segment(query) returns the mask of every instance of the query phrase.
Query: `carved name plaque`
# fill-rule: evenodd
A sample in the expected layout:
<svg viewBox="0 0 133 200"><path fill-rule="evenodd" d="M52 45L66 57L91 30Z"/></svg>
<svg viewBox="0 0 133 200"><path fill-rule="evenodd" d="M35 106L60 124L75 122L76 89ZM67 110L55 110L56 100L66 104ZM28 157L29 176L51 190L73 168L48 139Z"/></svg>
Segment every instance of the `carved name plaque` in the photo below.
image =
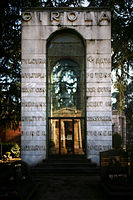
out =
<svg viewBox="0 0 133 200"><path fill-rule="evenodd" d="M30 145L23 145L21 147L23 152L24 151L43 151L47 148L44 146L34 145L28 146Z"/></svg>
<svg viewBox="0 0 133 200"><path fill-rule="evenodd" d="M22 92L25 93L35 93L33 92L38 93L42 93L46 92L46 88L32 88L28 87L30 88L26 87L22 87Z"/></svg>
<svg viewBox="0 0 133 200"><path fill-rule="evenodd" d="M36 108L41 107L41 108L47 105L45 104L47 103L42 102L23 102L21 103L22 107L38 107Z"/></svg>
<svg viewBox="0 0 133 200"><path fill-rule="evenodd" d="M95 102L97 101L89 102L88 100L87 105L89 107L103 107L103 106L107 107L111 107L112 106L112 102L111 101L105 102L99 101Z"/></svg>
<svg viewBox="0 0 133 200"><path fill-rule="evenodd" d="M43 59L22 59L22 64L45 64L47 62Z"/></svg>
<svg viewBox="0 0 133 200"><path fill-rule="evenodd" d="M112 136L112 131L87 131L87 135L90 136Z"/></svg>
<svg viewBox="0 0 133 200"><path fill-rule="evenodd" d="M87 86L87 92L94 93L92 92L105 93L111 93L111 87L96 87L98 88L94 87L90 87L88 88Z"/></svg>
<svg viewBox="0 0 133 200"><path fill-rule="evenodd" d="M111 149L113 147L110 145L91 145L87 147L89 151L90 150L101 151L106 151Z"/></svg>
<svg viewBox="0 0 133 200"><path fill-rule="evenodd" d="M44 131L38 131L40 130L36 131L32 130L34 131L21 131L21 135L24 136L46 136L46 132Z"/></svg>
<svg viewBox="0 0 133 200"><path fill-rule="evenodd" d="M30 122L39 121L45 121L47 119L45 117L39 116L23 116L21 119L22 123L24 121Z"/></svg>
<svg viewBox="0 0 133 200"><path fill-rule="evenodd" d="M89 56L87 60L88 60L89 63L102 64L107 64L111 63L111 58L95 58L91 56Z"/></svg>
<svg viewBox="0 0 133 200"><path fill-rule="evenodd" d="M45 78L46 77L44 73L22 73L21 77L24 78L29 78L27 79L36 78Z"/></svg>
<svg viewBox="0 0 133 200"><path fill-rule="evenodd" d="M94 116L92 117L87 117L87 120L90 121L111 121L112 120L110 116Z"/></svg>
<svg viewBox="0 0 133 200"><path fill-rule="evenodd" d="M66 15L66 19L71 22L82 20L81 19L83 16L84 22L88 22L87 25L93 25L93 21L95 20L97 23L97 25L108 25L110 21L109 16L105 13L101 14L100 18L98 19L96 16L95 19L94 18L94 16L90 15L93 13L89 12L84 12L70 11L62 13L63 12L60 12L54 11L50 13L50 18L51 22L55 21L57 22L61 22L61 18L65 18ZM42 22L42 17L41 20Z"/></svg>

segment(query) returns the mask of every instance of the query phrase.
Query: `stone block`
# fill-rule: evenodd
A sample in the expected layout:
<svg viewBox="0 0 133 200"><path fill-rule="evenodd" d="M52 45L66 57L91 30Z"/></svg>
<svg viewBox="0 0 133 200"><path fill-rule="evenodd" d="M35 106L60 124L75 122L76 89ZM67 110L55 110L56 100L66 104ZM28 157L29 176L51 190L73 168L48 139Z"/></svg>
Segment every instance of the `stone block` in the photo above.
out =
<svg viewBox="0 0 133 200"><path fill-rule="evenodd" d="M35 97L33 96L38 97L42 97L40 96L45 97L46 95L46 83L44 82L40 83L22 83L21 86L21 96L24 97L24 96L27 97L25 96L30 97Z"/></svg>
<svg viewBox="0 0 133 200"><path fill-rule="evenodd" d="M112 140L112 127L111 125L109 126L87 126L87 141L91 140L95 141L99 140L100 141L105 140L109 141L107 140Z"/></svg>
<svg viewBox="0 0 133 200"><path fill-rule="evenodd" d="M46 126L46 112L42 110L43 111L33 112L34 111L30 112L24 112L26 111L21 112L21 126L29 126L27 125L32 126Z"/></svg>
<svg viewBox="0 0 133 200"><path fill-rule="evenodd" d="M87 150L89 154L94 155L99 155L99 152L111 150L109 149L112 149L112 140L98 140L100 141L96 140L98 141L90 140L88 141L87 142Z"/></svg>
<svg viewBox="0 0 133 200"><path fill-rule="evenodd" d="M111 87L110 83L100 83L100 86L99 83L94 83L96 84L92 83L89 83L89 81L86 85L86 97L110 97L112 96L111 91Z"/></svg>
<svg viewBox="0 0 133 200"><path fill-rule="evenodd" d="M87 118L87 127L92 126L112 126L112 110L111 112L109 111L104 110L106 111L98 111L100 112L94 111L96 112L92 111L87 111L87 116L86 114Z"/></svg>
<svg viewBox="0 0 133 200"><path fill-rule="evenodd" d="M27 53L30 54L44 54L42 53L46 54L46 40L42 40L38 39L34 40L36 39L23 39L22 46L22 53L23 51L26 55Z"/></svg>
<svg viewBox="0 0 133 200"><path fill-rule="evenodd" d="M35 125L37 126L29 125L25 125L24 127L24 124L21 128L21 138L23 135L23 138L32 137L33 137L33 139L36 140L34 138L36 137L40 138L41 137L47 138L46 137L46 126L42 125L43 126L37 125L39 126ZM24 140L26 140L25 138ZM44 138L43 140L45 140Z"/></svg>
<svg viewBox="0 0 133 200"><path fill-rule="evenodd" d="M99 69L95 69L89 68L88 70L87 68L86 77L86 82L89 83L110 83L111 85L111 70L109 69L104 69L104 70L100 68Z"/></svg>
<svg viewBox="0 0 133 200"><path fill-rule="evenodd" d="M100 96L98 97L87 97L86 106L87 112L92 111L110 111L111 113L112 109L112 104L111 97L106 97Z"/></svg>
<svg viewBox="0 0 133 200"><path fill-rule="evenodd" d="M33 26L42 25L49 25L49 15L48 14L50 13L43 11L44 12L35 11L31 12L28 13L31 13L31 19L27 22L23 20L23 24L22 22L23 26L31 26L35 25ZM22 18L23 19L23 15L26 13L24 12L23 11Z"/></svg>
<svg viewBox="0 0 133 200"><path fill-rule="evenodd" d="M36 39L37 40L42 39L42 26L23 26L22 31L22 40L26 40L27 39L31 40L32 39Z"/></svg>
<svg viewBox="0 0 133 200"><path fill-rule="evenodd" d="M110 69L111 71L111 54L87 54L86 65L86 67L87 73L89 69L91 68L95 69L93 68L97 69L101 68L102 69Z"/></svg>
<svg viewBox="0 0 133 200"><path fill-rule="evenodd" d="M21 159L31 166L33 166L41 162L45 159L46 159L46 151L44 151L40 154L36 155L28 153L28 154L23 152L22 150L21 155Z"/></svg>
<svg viewBox="0 0 133 200"><path fill-rule="evenodd" d="M87 54L104 54L102 53L106 54L110 54L111 52L111 45L110 40L87 40Z"/></svg>

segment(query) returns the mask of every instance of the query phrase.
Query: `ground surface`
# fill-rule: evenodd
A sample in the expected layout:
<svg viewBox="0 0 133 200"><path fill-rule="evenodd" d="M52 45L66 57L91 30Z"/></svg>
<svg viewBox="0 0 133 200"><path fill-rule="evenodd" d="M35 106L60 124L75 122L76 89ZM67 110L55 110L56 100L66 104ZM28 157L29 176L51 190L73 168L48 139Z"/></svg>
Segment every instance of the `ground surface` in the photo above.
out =
<svg viewBox="0 0 133 200"><path fill-rule="evenodd" d="M45 177L45 180L40 183L39 183L37 191L34 193L33 200L108 200L108 198L107 196L101 187L99 183L99 177L95 176L50 176L49 177Z"/></svg>

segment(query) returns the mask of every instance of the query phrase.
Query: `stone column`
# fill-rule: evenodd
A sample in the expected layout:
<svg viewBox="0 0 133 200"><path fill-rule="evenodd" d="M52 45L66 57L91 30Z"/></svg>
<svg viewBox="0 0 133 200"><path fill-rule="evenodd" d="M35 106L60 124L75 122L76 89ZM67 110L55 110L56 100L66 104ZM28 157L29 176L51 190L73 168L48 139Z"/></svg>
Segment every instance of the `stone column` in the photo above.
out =
<svg viewBox="0 0 133 200"><path fill-rule="evenodd" d="M21 92L21 125L22 129L21 136L21 154L22 160L26 162L31 165L35 164L41 161L46 158L46 41L41 39L40 32L40 28L31 24L24 15L23 17L22 30L22 69ZM29 16L33 16L29 12Z"/></svg>
<svg viewBox="0 0 133 200"><path fill-rule="evenodd" d="M112 116L111 93L111 36L110 15L110 11L99 11L97 14L97 24L92 27L91 36L91 41L88 37L87 42L87 50L86 55L87 53L86 70L86 95L87 125L87 157L91 159L91 160L99 165L99 152L108 150L112 148Z"/></svg>

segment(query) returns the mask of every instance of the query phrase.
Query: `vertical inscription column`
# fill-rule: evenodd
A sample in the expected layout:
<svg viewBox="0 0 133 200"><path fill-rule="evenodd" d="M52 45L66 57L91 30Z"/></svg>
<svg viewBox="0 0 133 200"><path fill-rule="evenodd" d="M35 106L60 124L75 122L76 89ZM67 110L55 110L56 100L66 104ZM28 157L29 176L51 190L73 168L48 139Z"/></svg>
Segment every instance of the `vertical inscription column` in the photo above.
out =
<svg viewBox="0 0 133 200"><path fill-rule="evenodd" d="M86 101L87 111L87 157L91 159L91 160L99 165L99 152L106 151L112 148L112 116L111 93L111 37L110 16L110 12L106 11L98 12L94 16L97 16L97 24L92 27L91 40L87 40L87 48L86 79L86 93L87 103Z"/></svg>
<svg viewBox="0 0 133 200"><path fill-rule="evenodd" d="M41 161L46 158L46 41L41 39L41 26L37 26L38 21L35 23L34 13L29 13L27 12L22 15L23 20L22 27L22 66L21 89L21 125L22 129L21 136L21 154L22 160L26 162L31 165L33 165Z"/></svg>

